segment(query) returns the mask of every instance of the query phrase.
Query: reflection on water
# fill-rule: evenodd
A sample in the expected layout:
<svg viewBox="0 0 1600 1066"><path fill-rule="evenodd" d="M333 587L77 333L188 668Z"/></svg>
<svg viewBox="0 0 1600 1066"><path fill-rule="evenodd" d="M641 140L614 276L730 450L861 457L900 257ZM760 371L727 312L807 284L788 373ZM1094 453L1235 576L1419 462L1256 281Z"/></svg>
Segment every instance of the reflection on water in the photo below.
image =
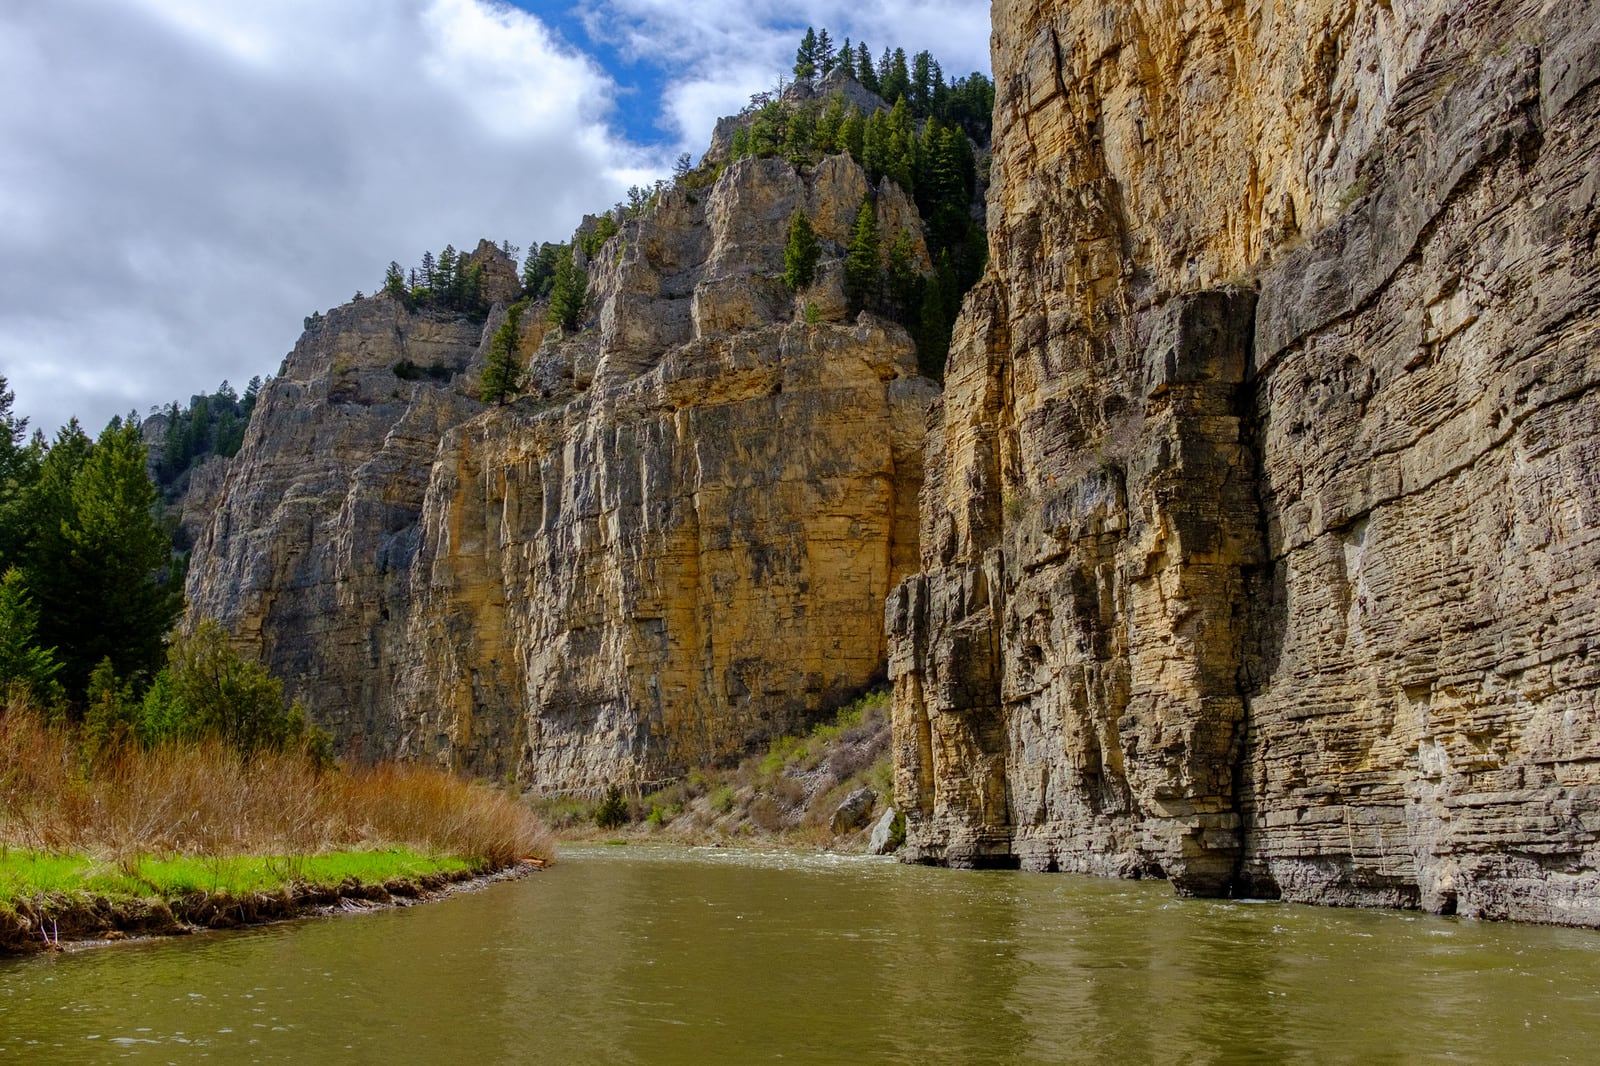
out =
<svg viewBox="0 0 1600 1066"><path fill-rule="evenodd" d="M1009 872L948 872L871 859L632 847L569 849L553 870L430 906L0 963L0 1063L114 1062L923 1063L1238 1063L1589 1062L1600 1043L1600 933L1492 925L1406 914L1173 899L1167 886Z"/></svg>

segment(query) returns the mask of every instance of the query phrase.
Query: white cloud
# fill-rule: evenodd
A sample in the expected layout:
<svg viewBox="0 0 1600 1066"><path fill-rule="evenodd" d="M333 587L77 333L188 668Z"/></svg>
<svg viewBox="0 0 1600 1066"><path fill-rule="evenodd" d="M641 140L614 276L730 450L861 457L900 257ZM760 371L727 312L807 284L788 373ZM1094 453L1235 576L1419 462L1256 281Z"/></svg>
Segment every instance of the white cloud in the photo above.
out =
<svg viewBox="0 0 1600 1066"><path fill-rule="evenodd" d="M565 237L584 212L618 199L645 161L606 129L615 85L595 63L560 46L531 15L476 0L277 0L270 4L198 0L12 0L0 14L0 274L0 367L17 393L17 410L50 430L75 412L92 431L115 414L275 370L307 314L375 288L390 257L413 264L425 249L472 245L481 236L518 242Z"/></svg>
<svg viewBox="0 0 1600 1066"><path fill-rule="evenodd" d="M493 0L5 0L0 9L0 369L17 393L16 409L50 431L75 412L92 431L112 416L276 369L308 314L377 287L389 259L414 264L425 249L473 245L480 236L522 243L568 236L583 213L619 200L628 185L665 174L677 150L702 151L717 116L735 111L792 65L795 43L807 23L883 45L933 50L951 74L987 65L987 4L981 2L857 5L838 2L588 0L588 22L626 53L670 71L658 99L621 90L606 71L527 12ZM642 151L616 134L617 106L661 112L680 143Z"/></svg>

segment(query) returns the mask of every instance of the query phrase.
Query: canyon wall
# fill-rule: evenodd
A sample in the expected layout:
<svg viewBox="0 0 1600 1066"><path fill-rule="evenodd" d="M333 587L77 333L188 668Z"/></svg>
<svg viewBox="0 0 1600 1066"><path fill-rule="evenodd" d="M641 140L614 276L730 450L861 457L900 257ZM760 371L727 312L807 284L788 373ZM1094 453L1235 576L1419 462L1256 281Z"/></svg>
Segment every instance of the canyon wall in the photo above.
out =
<svg viewBox="0 0 1600 1066"><path fill-rule="evenodd" d="M888 600L899 797L912 859L1169 878L1185 894L1243 893L1582 924L1600 924L1600 269L1600 90L1600 14L1592 3L1139 0L1110 4L999 0L993 5L997 101L989 276L969 296L953 343L944 396L929 417L920 568Z"/></svg>
<svg viewBox="0 0 1600 1066"><path fill-rule="evenodd" d="M798 169L780 158L731 162L709 188L680 183L632 218L589 261L591 315L572 336L547 329L537 303L520 320L529 386L515 402L487 407L476 399L489 344L518 289L513 265L486 243L475 252L495 301L485 322L373 296L317 317L262 396L240 453L226 464L213 518L198 537L188 583L191 617L217 617L300 698L347 756L420 758L539 791L595 792L613 783L646 788L808 724L884 676L883 597L916 564L924 413L939 387L919 374L909 335L887 321L849 314L842 288L843 248L870 182L847 155ZM824 249L817 283L795 294L781 280L790 218L805 211ZM889 184L875 193L882 233L920 227L913 204ZM403 360L438 373L396 374Z"/></svg>

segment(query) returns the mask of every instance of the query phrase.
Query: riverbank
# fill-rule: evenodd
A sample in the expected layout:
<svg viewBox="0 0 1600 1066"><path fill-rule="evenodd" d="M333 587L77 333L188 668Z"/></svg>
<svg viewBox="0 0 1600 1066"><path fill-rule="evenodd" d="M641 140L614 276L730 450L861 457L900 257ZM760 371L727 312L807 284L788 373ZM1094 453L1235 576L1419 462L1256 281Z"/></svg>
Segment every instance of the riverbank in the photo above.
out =
<svg viewBox="0 0 1600 1066"><path fill-rule="evenodd" d="M422 899L459 882L541 866L554 856L554 842L530 807L504 792L427 767L384 765L335 769L297 749L240 751L216 738L151 746L86 744L83 731L13 703L0 714L0 952L42 950L72 941L104 937L173 934L278 920L329 907L353 907Z"/></svg>
<svg viewBox="0 0 1600 1066"><path fill-rule="evenodd" d="M188 857L141 862L133 874L80 856L19 856L13 852L0 860L0 954L27 954L147 937L181 936L319 915L417 904L526 875L547 865L547 860L530 858L496 869L484 869L457 858L424 856L401 849L299 857L210 859Z"/></svg>

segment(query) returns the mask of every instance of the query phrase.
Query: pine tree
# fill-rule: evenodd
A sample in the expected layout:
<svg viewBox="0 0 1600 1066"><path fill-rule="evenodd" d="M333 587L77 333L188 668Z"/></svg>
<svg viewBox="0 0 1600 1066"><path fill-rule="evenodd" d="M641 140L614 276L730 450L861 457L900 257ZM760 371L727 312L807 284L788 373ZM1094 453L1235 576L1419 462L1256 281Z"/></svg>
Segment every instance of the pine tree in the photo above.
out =
<svg viewBox="0 0 1600 1066"><path fill-rule="evenodd" d="M24 575L40 609L40 646L55 647L69 695L81 695L93 668L109 657L118 676L152 673L160 667L164 638L182 607L181 593L170 585L171 542L157 520L157 493L147 474L145 448L137 420L114 418L92 445L74 422L61 432L43 461L35 527L40 537Z"/></svg>
<svg viewBox="0 0 1600 1066"><path fill-rule="evenodd" d="M519 358L519 337L520 323L526 304L520 301L508 308L506 320L497 330L492 339L485 368L482 374L480 396L484 403L503 404L509 396L513 396L520 390L522 371Z"/></svg>
<svg viewBox="0 0 1600 1066"><path fill-rule="evenodd" d="M924 374L941 380L948 356L952 327L959 311L960 292L950 256L947 252L940 255L937 267L927 281L923 296L916 337L919 367Z"/></svg>
<svg viewBox="0 0 1600 1066"><path fill-rule="evenodd" d="M902 230L891 247L889 256L886 312L903 325L914 326L920 319L924 282L917 265L914 242L909 232Z"/></svg>
<svg viewBox="0 0 1600 1066"><path fill-rule="evenodd" d="M805 212L799 209L794 215L791 222L785 253L784 281L791 290L798 291L809 286L814 279L821 250L813 229Z"/></svg>
<svg viewBox="0 0 1600 1066"><path fill-rule="evenodd" d="M458 268L456 282L453 293L453 307L472 315L483 314L487 309L483 299L483 264L474 257L469 262L467 257L463 257L464 269Z"/></svg>
<svg viewBox="0 0 1600 1066"><path fill-rule="evenodd" d="M793 70L796 80L810 81L817 73L818 40L813 28L809 26L798 49Z"/></svg>
<svg viewBox="0 0 1600 1066"><path fill-rule="evenodd" d="M809 160L816 147L816 109L813 103L789 111L786 115L786 126L783 147L783 155L797 166Z"/></svg>
<svg viewBox="0 0 1600 1066"><path fill-rule="evenodd" d="M851 79L857 79L854 50L850 40L847 36L839 52L837 63L838 67Z"/></svg>
<svg viewBox="0 0 1600 1066"><path fill-rule="evenodd" d="M568 332L577 330L582 321L587 297L587 273L575 265L571 247L564 246L554 268L550 295L549 320Z"/></svg>
<svg viewBox="0 0 1600 1066"><path fill-rule="evenodd" d="M404 277L401 269L397 261L391 261L386 271L385 280L382 291L387 295L397 299L405 299L408 295Z"/></svg>
<svg viewBox="0 0 1600 1066"><path fill-rule="evenodd" d="M909 94L910 82L906 55L903 48L895 48L892 53L886 48L881 60L879 69L880 95L891 105Z"/></svg>
<svg viewBox="0 0 1600 1066"><path fill-rule="evenodd" d="M527 254L522 265L521 276L524 291L531 293L536 293L541 279L539 270L540 260L540 253L539 246L534 243L530 243Z"/></svg>
<svg viewBox="0 0 1600 1066"><path fill-rule="evenodd" d="M913 59L910 76L909 92L910 104L913 111L919 118L929 116L934 82L934 63L930 53L925 50L917 53Z"/></svg>
<svg viewBox="0 0 1600 1066"><path fill-rule="evenodd" d="M14 396L4 376L0 374L0 570L8 568L20 560L29 532L27 505L29 490L39 476L40 446L27 443L26 430L28 419L15 417L12 411Z"/></svg>
<svg viewBox="0 0 1600 1066"><path fill-rule="evenodd" d="M823 28L817 35L815 57L817 67L820 74L824 77L831 72L836 63L834 46L827 29Z"/></svg>
<svg viewBox="0 0 1600 1066"><path fill-rule="evenodd" d="M422 256L420 266L421 284L423 288L431 290L434 284L434 275L436 264L435 258L431 251L425 251Z"/></svg>
<svg viewBox="0 0 1600 1066"><path fill-rule="evenodd" d="M864 142L865 138L865 120L860 109L852 105L842 124L838 138L840 149L849 153L858 165L865 166Z"/></svg>
<svg viewBox="0 0 1600 1066"><path fill-rule="evenodd" d="M884 125L881 153L881 168L883 173L908 193L915 192L916 146L914 125L906 99L903 95L897 99Z"/></svg>
<svg viewBox="0 0 1600 1066"><path fill-rule="evenodd" d="M870 196L864 199L857 216L847 250L844 269L845 292L853 310L875 308L880 290L880 269L879 240L875 207Z"/></svg>
<svg viewBox="0 0 1600 1066"><path fill-rule="evenodd" d="M0 690L8 690L11 686L20 684L42 702L50 702L58 688L54 680L61 668L55 657L54 649L40 647L38 643L39 613L28 592L22 572L13 565L0 580Z"/></svg>
<svg viewBox="0 0 1600 1066"><path fill-rule="evenodd" d="M840 138L845 119L845 112L842 94L836 94L830 98L826 107L817 122L814 134L814 142L817 149L824 154L837 153L845 148Z"/></svg>
<svg viewBox="0 0 1600 1066"><path fill-rule="evenodd" d="M858 46L855 66L857 80L865 88L874 93L878 93L880 89L880 83L875 71L870 50L867 44L863 41Z"/></svg>
<svg viewBox="0 0 1600 1066"><path fill-rule="evenodd" d="M448 303L455 288L458 265L458 254L452 245L447 244L435 263L430 287L435 297Z"/></svg>
<svg viewBox="0 0 1600 1066"><path fill-rule="evenodd" d="M881 110L876 110L865 121L862 142L862 148L859 161L870 181L876 183L885 173L888 165L889 139L888 119L886 113Z"/></svg>
<svg viewBox="0 0 1600 1066"><path fill-rule="evenodd" d="M261 391L264 386L263 379L258 375L254 375L249 381L241 400L241 412L247 423L258 401Z"/></svg>

